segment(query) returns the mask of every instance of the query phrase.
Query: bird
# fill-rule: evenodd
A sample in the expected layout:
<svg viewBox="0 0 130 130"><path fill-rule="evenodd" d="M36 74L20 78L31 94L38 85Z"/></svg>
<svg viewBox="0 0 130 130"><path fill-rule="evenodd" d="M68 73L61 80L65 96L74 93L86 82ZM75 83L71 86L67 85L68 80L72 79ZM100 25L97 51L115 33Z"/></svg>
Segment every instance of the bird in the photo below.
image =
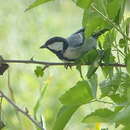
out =
<svg viewBox="0 0 130 130"><path fill-rule="evenodd" d="M97 47L97 39L98 39L100 35L104 34L104 33L109 30L107 29L103 29L99 31L98 32L91 35L90 37L86 38L84 34L85 30L85 28L81 28L81 29L77 31L68 37L67 38L59 37L60 36L53 37L46 41L40 48L45 48L49 50L55 54L59 59L65 62L74 62L80 58L83 54L88 52L93 49L96 49Z"/></svg>

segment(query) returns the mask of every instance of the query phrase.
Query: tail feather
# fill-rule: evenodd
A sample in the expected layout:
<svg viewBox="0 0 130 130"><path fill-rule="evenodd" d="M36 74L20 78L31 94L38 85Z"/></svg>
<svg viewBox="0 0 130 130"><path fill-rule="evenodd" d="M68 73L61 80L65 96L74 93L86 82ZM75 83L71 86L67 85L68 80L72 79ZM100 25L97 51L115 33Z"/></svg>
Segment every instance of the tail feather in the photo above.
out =
<svg viewBox="0 0 130 130"><path fill-rule="evenodd" d="M98 37L105 33L105 32L111 30L109 29L104 29L98 32L93 34L92 37L95 37L93 38L98 39Z"/></svg>
<svg viewBox="0 0 130 130"><path fill-rule="evenodd" d="M79 32L84 32L85 30L85 28L81 28L81 29L75 32L74 34L81 33Z"/></svg>
<svg viewBox="0 0 130 130"><path fill-rule="evenodd" d="M96 39L100 38L98 37L100 36L105 33L105 32L111 30L109 29L103 29L99 31L93 34L92 33L92 37L94 37ZM77 34L85 31L85 28L81 28L81 29L74 33L75 34Z"/></svg>

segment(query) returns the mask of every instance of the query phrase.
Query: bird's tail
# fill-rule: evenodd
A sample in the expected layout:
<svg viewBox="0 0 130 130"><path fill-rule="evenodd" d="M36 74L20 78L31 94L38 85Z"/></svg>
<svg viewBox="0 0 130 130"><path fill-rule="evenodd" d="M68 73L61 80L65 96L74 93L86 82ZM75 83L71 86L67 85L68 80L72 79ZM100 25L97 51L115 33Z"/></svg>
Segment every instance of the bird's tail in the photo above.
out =
<svg viewBox="0 0 130 130"><path fill-rule="evenodd" d="M93 38L98 39L98 37L105 33L105 32L111 30L109 29L103 29L98 32L93 34L92 37L95 37Z"/></svg>
<svg viewBox="0 0 130 130"><path fill-rule="evenodd" d="M105 32L111 30L109 29L103 29L99 31L93 34L92 33L92 37L94 37L96 39L100 38L98 37L100 36L105 33ZM85 28L81 28L81 29L74 33L75 34L80 33L85 31Z"/></svg>

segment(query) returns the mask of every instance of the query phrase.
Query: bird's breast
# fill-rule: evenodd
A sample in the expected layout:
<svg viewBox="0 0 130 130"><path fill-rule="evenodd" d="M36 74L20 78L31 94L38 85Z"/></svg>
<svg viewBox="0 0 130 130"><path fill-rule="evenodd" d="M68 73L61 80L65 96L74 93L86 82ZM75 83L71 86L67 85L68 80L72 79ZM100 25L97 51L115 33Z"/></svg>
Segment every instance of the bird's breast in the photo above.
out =
<svg viewBox="0 0 130 130"><path fill-rule="evenodd" d="M76 48L67 48L63 54L63 58L64 57L68 59L76 59L80 57L82 53L80 47Z"/></svg>

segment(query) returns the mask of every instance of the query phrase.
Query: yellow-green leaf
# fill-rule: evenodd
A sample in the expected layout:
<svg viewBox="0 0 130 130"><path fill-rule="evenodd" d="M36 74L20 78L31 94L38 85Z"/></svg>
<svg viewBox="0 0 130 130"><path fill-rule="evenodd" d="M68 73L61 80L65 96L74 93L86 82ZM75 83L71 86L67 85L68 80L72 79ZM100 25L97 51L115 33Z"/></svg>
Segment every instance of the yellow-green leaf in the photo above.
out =
<svg viewBox="0 0 130 130"><path fill-rule="evenodd" d="M51 1L53 0L37 0L35 1L30 5L29 6L25 11L27 11L33 8L38 6L47 2Z"/></svg>

